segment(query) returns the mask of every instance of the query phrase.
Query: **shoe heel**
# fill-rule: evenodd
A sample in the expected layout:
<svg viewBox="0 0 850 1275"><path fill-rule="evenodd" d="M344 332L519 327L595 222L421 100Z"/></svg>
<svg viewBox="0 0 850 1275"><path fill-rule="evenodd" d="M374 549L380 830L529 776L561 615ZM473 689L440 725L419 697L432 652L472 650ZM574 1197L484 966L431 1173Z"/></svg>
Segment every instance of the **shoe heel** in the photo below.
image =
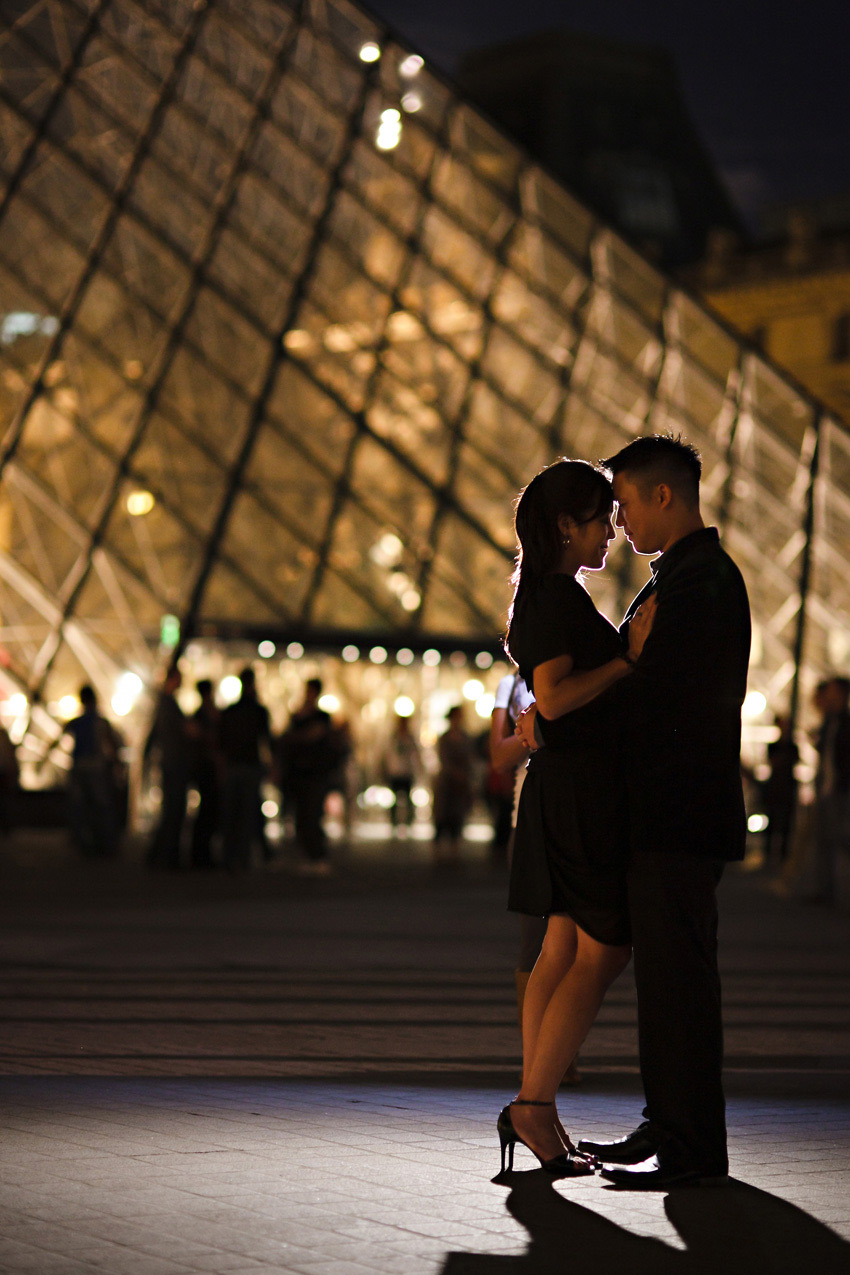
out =
<svg viewBox="0 0 850 1275"><path fill-rule="evenodd" d="M515 1140L505 1133L500 1132L501 1166L500 1173L504 1173L506 1170L505 1162L506 1158L506 1151L508 1162L507 1167L508 1171L512 1170L514 1157Z"/></svg>

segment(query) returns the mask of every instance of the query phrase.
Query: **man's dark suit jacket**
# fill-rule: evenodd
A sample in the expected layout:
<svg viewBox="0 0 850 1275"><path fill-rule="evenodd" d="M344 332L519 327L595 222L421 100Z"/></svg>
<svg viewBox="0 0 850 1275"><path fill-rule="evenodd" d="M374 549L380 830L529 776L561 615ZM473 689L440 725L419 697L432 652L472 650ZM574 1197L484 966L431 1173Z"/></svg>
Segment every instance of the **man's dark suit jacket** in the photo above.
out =
<svg viewBox="0 0 850 1275"><path fill-rule="evenodd" d="M630 847L633 854L649 851L712 856L725 861L744 857L746 822L740 770L741 708L746 691L751 632L749 605L742 574L720 545L716 528L703 528L681 539L652 564L654 578L632 603L620 631L625 640L629 620L642 600L655 590L658 604L654 625L634 672L619 685L625 737L630 816Z"/></svg>

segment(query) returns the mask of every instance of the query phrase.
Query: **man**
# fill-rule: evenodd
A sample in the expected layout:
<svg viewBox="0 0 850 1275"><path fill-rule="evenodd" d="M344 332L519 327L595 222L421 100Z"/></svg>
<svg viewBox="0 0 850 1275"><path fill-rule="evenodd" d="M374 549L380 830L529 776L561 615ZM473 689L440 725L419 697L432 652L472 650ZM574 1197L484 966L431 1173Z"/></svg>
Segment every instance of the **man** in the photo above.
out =
<svg viewBox="0 0 850 1275"><path fill-rule="evenodd" d="M816 738L819 760L815 786L815 849L816 891L811 901L831 905L837 902L838 868L839 857L847 852L850 841L850 712L847 707L850 696L850 680L844 677L832 677L820 686L820 702L823 712L823 722Z"/></svg>
<svg viewBox="0 0 850 1275"><path fill-rule="evenodd" d="M658 435L636 439L604 464L613 477L618 523L637 554L662 554L651 565L654 576L628 609L621 633L651 593L657 596L656 619L634 673L620 685L630 809L629 901L638 1010L640 1065L646 1100L645 1121L628 1137L612 1144L581 1141L578 1149L595 1153L608 1164L635 1165L650 1161L642 1170L604 1169L602 1176L625 1189L656 1189L723 1182L728 1172L722 1069L722 1032L715 890L726 862L744 857L746 823L740 772L740 710L745 695L751 631L747 592L738 568L720 546L717 530L704 525L699 506L700 459L696 450L678 439Z"/></svg>
<svg viewBox="0 0 850 1275"><path fill-rule="evenodd" d="M213 683L207 678L196 681L196 689L201 698L201 703L187 728L192 741L193 765L191 779L200 799L192 830L191 853L191 865L193 869L207 870L213 867L211 848L212 840L218 829L221 803L221 759L219 747L220 713L215 703Z"/></svg>
<svg viewBox="0 0 850 1275"><path fill-rule="evenodd" d="M147 852L147 864L152 869L179 870L181 842L186 812L189 775L189 739L184 716L175 697L182 681L180 670L173 666L167 672L158 701L153 725L144 750L144 759L147 764L154 753L158 754L162 800L158 822Z"/></svg>
<svg viewBox="0 0 850 1275"><path fill-rule="evenodd" d="M119 744L116 734L108 721L99 713L95 690L89 685L83 685L78 696L83 712L66 724L65 733L73 739L74 745L69 790L70 834L78 849L84 854L98 856L114 855L118 849L119 833L118 802L115 781Z"/></svg>
<svg viewBox="0 0 850 1275"><path fill-rule="evenodd" d="M223 845L225 866L231 871L250 868L252 843L258 838L263 773L268 769L270 754L270 727L268 710L258 701L253 668L245 667L239 675L242 689L240 699L222 712L220 720L220 743L224 766Z"/></svg>
<svg viewBox="0 0 850 1275"><path fill-rule="evenodd" d="M323 876L331 874L327 840L322 821L331 775L340 761L340 752L331 717L318 706L324 686L319 678L311 678L306 683L303 703L292 715L288 727L280 740L281 781L287 803L291 801L294 813L296 837L303 856L301 869L305 874Z"/></svg>

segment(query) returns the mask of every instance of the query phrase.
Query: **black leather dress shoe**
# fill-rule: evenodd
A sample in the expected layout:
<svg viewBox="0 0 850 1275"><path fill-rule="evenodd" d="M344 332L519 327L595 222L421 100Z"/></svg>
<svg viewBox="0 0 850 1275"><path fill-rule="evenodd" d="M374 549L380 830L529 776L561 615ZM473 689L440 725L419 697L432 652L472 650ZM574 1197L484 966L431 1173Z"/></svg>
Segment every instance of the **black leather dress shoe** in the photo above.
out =
<svg viewBox="0 0 850 1275"><path fill-rule="evenodd" d="M613 1142L596 1142L585 1139L579 1140L577 1148L580 1152L594 1155L604 1162L625 1165L639 1164L655 1155L658 1149L658 1144L651 1130L649 1123L645 1121L627 1137Z"/></svg>
<svg viewBox="0 0 850 1275"><path fill-rule="evenodd" d="M619 1168L600 1170L600 1176L615 1187L622 1190L655 1191L668 1191L678 1188L713 1187L726 1186L729 1181L728 1174L716 1175L705 1174L699 1171L675 1171L657 1167L645 1170L639 1170Z"/></svg>

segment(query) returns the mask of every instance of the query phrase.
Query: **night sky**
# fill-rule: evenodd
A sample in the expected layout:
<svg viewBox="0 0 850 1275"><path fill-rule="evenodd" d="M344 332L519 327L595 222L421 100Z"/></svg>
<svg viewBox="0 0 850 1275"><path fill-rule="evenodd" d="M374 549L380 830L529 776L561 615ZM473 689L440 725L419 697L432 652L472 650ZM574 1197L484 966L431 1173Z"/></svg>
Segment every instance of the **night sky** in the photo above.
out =
<svg viewBox="0 0 850 1275"><path fill-rule="evenodd" d="M449 76L467 50L519 36L560 27L649 46L663 46L673 55L688 109L732 196L752 226L771 203L850 193L850 9L847 0L712 0L504 0L367 0L367 6Z"/></svg>

